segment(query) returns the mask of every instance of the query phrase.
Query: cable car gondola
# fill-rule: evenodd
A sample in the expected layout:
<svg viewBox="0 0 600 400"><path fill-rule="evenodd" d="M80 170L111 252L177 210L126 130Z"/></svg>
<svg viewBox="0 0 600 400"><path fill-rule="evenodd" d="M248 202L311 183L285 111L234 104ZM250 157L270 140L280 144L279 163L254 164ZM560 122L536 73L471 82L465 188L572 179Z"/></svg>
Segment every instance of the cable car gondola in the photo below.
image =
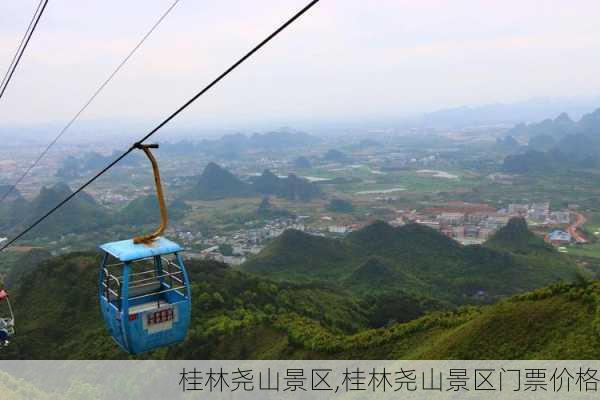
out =
<svg viewBox="0 0 600 400"><path fill-rule="evenodd" d="M111 336L127 352L136 354L183 341L187 334L191 311L191 294L189 278L180 253L183 249L177 244L160 236L166 228L168 219L157 162L150 150L159 146L137 144L136 147L144 151L152 165L161 217L161 225L154 233L132 239L107 243L100 246L104 254L99 276L99 300L103 316Z"/></svg>
<svg viewBox="0 0 600 400"><path fill-rule="evenodd" d="M0 302L7 304L7 309L6 311L2 311L3 316L0 316L0 346L7 346L9 343L9 338L15 335L14 322L14 316L7 292L4 290L0 290ZM8 310L8 314L4 314L7 312Z"/></svg>

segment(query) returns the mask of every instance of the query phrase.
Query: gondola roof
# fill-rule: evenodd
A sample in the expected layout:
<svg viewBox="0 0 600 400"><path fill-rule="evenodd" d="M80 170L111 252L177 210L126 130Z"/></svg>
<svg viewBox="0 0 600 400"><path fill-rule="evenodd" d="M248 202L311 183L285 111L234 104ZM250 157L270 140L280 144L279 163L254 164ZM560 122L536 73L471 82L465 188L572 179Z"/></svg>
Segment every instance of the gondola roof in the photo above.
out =
<svg viewBox="0 0 600 400"><path fill-rule="evenodd" d="M127 262L154 256L182 251L183 250L181 246L163 237L159 237L152 244L134 244L132 239L106 243L100 246L101 249L123 262Z"/></svg>

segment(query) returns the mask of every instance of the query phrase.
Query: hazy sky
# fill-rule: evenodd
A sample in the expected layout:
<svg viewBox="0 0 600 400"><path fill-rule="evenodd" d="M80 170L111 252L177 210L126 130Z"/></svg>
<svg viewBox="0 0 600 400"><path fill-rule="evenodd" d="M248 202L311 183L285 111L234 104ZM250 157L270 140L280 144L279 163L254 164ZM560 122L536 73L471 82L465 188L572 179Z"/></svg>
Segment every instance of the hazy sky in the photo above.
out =
<svg viewBox="0 0 600 400"><path fill-rule="evenodd" d="M324 0L249 62L195 104L175 124L223 128L265 123L279 125L302 120L398 116L450 106L517 101L536 96L596 95L600 86L600 4L597 0L545 1L517 0ZM85 119L142 121L150 128L305 4L306 0L183 0L85 115ZM51 0L49 5L8 92L0 102L0 122L24 124L68 120L170 4L173 0ZM4 72L36 6L37 0L0 1L0 71Z"/></svg>

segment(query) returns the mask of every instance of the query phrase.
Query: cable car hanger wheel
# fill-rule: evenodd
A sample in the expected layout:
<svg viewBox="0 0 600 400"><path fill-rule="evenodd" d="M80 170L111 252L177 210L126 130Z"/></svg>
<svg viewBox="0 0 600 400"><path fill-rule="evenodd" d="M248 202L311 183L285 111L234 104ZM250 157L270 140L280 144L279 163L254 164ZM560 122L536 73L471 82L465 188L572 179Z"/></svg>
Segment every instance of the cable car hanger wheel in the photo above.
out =
<svg viewBox="0 0 600 400"><path fill-rule="evenodd" d="M187 334L191 312L191 292L189 278L182 259L179 253L183 250L179 245L161 236L167 226L168 218L158 164L150 149L159 148L157 144L144 145L137 142L134 147L143 151L151 162L161 218L160 226L151 234L143 235L127 240L107 243L100 246L104 254L99 276L99 302L104 319L110 334L120 347L130 353L135 354L184 341ZM108 261L116 258L116 263Z"/></svg>
<svg viewBox="0 0 600 400"><path fill-rule="evenodd" d="M164 232L168 223L168 215L165 202L164 197L158 164L150 149L159 147L158 144L152 144L146 145L139 143L134 143L134 148L143 150L150 161L152 166L155 185L161 218L161 223L157 230L151 234L135 237L133 240L134 244L138 244L142 243L147 244L151 243Z"/></svg>

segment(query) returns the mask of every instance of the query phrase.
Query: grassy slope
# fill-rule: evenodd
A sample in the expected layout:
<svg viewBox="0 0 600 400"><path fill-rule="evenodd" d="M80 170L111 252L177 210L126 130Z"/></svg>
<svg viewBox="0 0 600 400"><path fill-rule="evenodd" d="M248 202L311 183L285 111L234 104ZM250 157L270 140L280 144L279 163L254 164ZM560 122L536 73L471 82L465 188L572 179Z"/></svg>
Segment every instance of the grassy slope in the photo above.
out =
<svg viewBox="0 0 600 400"><path fill-rule="evenodd" d="M290 316L279 321L279 328L288 335L290 345L296 351L287 350L287 354L292 354L296 357L310 356L328 358L369 359L597 359L600 355L600 284L596 283L587 287L578 287L566 285L557 285L522 296L503 301L498 304L481 308L473 308L450 313L437 313L403 324L398 324L390 328L364 331L354 335L346 336L332 335L317 324L296 316Z"/></svg>

